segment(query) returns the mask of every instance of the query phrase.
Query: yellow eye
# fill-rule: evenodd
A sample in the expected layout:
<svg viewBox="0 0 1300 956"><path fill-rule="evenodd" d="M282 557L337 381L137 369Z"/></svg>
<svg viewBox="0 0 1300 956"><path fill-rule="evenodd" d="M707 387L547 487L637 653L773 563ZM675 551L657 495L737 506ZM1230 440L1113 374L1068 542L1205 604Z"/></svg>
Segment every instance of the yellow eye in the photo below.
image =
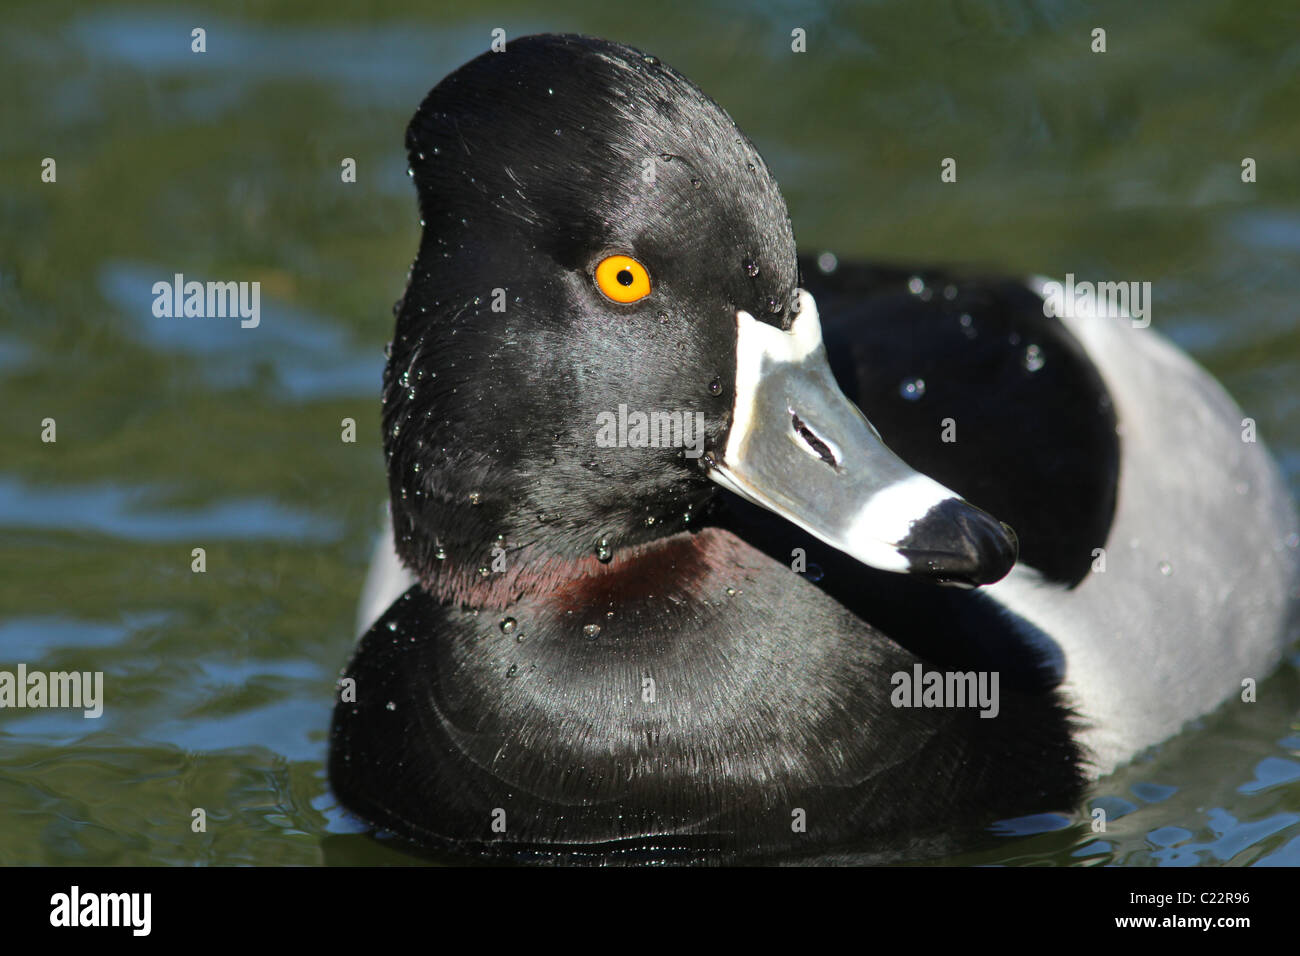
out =
<svg viewBox="0 0 1300 956"><path fill-rule="evenodd" d="M595 268L595 279L598 286L605 295L616 302L625 303L635 302L649 295L651 291L650 279L646 268L634 259L624 255L612 255L602 260Z"/></svg>

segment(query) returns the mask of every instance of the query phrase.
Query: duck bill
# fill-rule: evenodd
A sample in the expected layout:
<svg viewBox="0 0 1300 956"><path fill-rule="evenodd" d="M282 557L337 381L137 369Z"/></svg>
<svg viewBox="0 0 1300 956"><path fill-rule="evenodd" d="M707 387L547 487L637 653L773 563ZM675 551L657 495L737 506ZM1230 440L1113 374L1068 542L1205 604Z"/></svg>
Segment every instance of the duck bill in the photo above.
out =
<svg viewBox="0 0 1300 956"><path fill-rule="evenodd" d="M827 359L815 302L809 292L800 291L800 309L788 332L758 321L744 311L738 312L736 400L725 449L708 457L710 478L725 488L781 516L835 548L872 567L887 571L921 575L968 588L1002 579L1016 562L1018 546L1014 531L946 487L909 467L886 446L878 432L836 385Z"/></svg>

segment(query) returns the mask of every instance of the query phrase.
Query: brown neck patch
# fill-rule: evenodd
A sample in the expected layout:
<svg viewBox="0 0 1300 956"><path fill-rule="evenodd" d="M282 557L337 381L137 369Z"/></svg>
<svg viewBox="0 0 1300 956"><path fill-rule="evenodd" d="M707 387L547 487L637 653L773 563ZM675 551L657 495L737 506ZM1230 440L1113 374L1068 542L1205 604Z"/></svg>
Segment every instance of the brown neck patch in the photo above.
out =
<svg viewBox="0 0 1300 956"><path fill-rule="evenodd" d="M679 597L685 601L722 584L716 576L732 576L743 566L753 566L756 552L725 529L705 528L697 532L683 532L658 541L618 551L607 564L600 561L593 555L567 559L530 545L508 553L506 570L482 575L473 567L446 567L421 580L422 587L442 603L477 609L506 609L526 597L541 596L558 610L594 608L657 597Z"/></svg>

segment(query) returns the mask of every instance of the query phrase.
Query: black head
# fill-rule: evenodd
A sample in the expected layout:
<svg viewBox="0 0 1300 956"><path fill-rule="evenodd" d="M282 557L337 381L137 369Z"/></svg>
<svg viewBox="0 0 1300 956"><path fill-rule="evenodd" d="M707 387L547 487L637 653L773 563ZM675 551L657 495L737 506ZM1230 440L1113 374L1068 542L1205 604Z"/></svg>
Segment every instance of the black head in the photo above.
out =
<svg viewBox="0 0 1300 956"><path fill-rule="evenodd" d="M785 204L764 161L724 111L681 75L639 51L606 41L573 36L535 36L479 56L431 91L411 123L406 137L425 230L400 311L385 382L385 440L398 554L442 598L498 604L574 573L572 561L602 559L686 528L719 484L768 508L867 564L971 585L1001 577L1016 559L1010 530L898 460L837 386L826 358L814 301L798 288L796 249Z"/></svg>
<svg viewBox="0 0 1300 956"><path fill-rule="evenodd" d="M714 447L729 426L736 365L736 312L742 309L777 325L788 324L797 282L796 250L786 207L765 162L725 112L682 76L650 56L616 43L575 36L534 36L511 41L503 53L485 53L444 79L426 98L408 128L407 145L425 230L400 311L385 380L385 442L399 553L424 579L453 566L490 569L498 534L506 551L532 544L566 557L594 554L602 538L610 551L681 529L712 492L693 431L665 447L608 446L599 431L620 413L670 413L692 427L702 414L704 448ZM631 257L647 271L651 292L636 302L616 302L599 289L595 267L612 253Z"/></svg>

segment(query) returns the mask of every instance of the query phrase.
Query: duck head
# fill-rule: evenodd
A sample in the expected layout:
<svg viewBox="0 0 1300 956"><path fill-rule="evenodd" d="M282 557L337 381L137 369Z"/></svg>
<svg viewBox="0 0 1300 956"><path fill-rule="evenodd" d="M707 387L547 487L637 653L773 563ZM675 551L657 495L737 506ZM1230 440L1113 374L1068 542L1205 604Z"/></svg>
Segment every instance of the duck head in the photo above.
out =
<svg viewBox="0 0 1300 956"><path fill-rule="evenodd" d="M691 527L720 486L761 505L870 566L970 586L998 580L1016 561L1016 540L1010 529L898 459L836 383L826 360L815 301L800 288L795 243L785 203L766 164L726 113L686 79L652 57L611 42L573 36L534 36L511 41L504 52L484 54L447 77L427 96L407 130L410 169L418 191L423 234L402 303L385 375L384 439L398 552L429 589L450 600L496 606L589 562L592 568Z"/></svg>

